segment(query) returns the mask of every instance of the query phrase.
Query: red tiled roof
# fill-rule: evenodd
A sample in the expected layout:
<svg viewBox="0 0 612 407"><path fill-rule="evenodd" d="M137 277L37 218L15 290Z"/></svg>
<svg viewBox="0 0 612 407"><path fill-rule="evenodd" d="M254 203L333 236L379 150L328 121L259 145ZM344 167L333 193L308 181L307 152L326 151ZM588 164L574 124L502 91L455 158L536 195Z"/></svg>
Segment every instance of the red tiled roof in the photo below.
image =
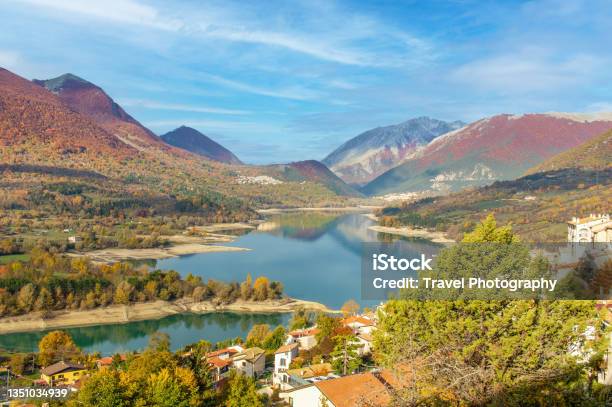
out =
<svg viewBox="0 0 612 407"><path fill-rule="evenodd" d="M231 360L227 359L222 359L218 357L213 357L207 360L211 365L212 365L218 368L222 368L231 364Z"/></svg>
<svg viewBox="0 0 612 407"><path fill-rule="evenodd" d="M293 337L313 336L319 333L321 331L317 328L308 328L310 329L297 330L289 332L288 336L289 335Z"/></svg>
<svg viewBox="0 0 612 407"><path fill-rule="evenodd" d="M357 405L378 406L387 406L392 402L391 397L386 387L371 373L363 373L317 382L315 385L328 400L332 402L335 407L353 407Z"/></svg>
<svg viewBox="0 0 612 407"><path fill-rule="evenodd" d="M278 350L276 350L275 354L288 352L298 347L298 344L296 343L293 343L285 345L281 346Z"/></svg>
<svg viewBox="0 0 612 407"><path fill-rule="evenodd" d="M360 316L352 316L347 318L342 321L344 325L348 325L352 323L359 323L365 326L373 326L374 324L375 323L371 320Z"/></svg>
<svg viewBox="0 0 612 407"><path fill-rule="evenodd" d="M108 366L112 364L114 356L106 356L108 357L104 357L97 360L96 363L103 366ZM121 360L124 361L126 360L126 355L120 355Z"/></svg>
<svg viewBox="0 0 612 407"><path fill-rule="evenodd" d="M216 357L223 354L228 353L231 357L231 355L239 353L236 349L230 348L225 348L215 351L211 352L206 355L207 358L211 358Z"/></svg>

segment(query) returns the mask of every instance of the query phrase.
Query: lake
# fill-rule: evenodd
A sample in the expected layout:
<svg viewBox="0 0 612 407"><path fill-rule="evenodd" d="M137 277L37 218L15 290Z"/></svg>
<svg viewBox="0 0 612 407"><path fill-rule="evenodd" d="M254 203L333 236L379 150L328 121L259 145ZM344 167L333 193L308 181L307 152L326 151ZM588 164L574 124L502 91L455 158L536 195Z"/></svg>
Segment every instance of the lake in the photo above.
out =
<svg viewBox="0 0 612 407"><path fill-rule="evenodd" d="M249 272L254 279L258 276L265 276L283 283L285 293L291 297L320 302L332 308L339 309L348 299L354 299L363 306L374 306L376 301L361 301L361 254L363 242L374 242L391 239L390 235L382 235L367 228L375 223L362 214L346 214L322 212L293 212L269 217L258 229L241 235L229 245L252 249L248 251L205 253L185 256L157 261L156 267L162 269L173 269L184 275L190 273L208 278L226 281L243 281ZM157 330L170 334L173 349L177 349L202 339L214 342L238 336L245 337L252 326L258 323L267 323L273 326L287 323L291 315L285 314L245 314L217 313L200 315L176 315L153 321L143 321L114 325L97 326L67 329L81 348L88 351L99 351L104 354L141 349L147 345L149 335ZM10 334L0 336L0 348L20 350L34 350L43 333ZM407 242L415 252L436 250L439 246L426 240L416 239Z"/></svg>

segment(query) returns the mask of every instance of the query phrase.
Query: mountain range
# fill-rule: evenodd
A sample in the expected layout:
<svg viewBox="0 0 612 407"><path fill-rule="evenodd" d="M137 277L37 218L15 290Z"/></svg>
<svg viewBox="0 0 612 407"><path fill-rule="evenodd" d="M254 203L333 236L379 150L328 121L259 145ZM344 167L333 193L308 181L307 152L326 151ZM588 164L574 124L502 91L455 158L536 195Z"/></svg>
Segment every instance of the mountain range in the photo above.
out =
<svg viewBox="0 0 612 407"><path fill-rule="evenodd" d="M612 128L612 118L606 115L600 117L587 115L551 113L549 114L499 115L476 121L465 127L445 134L436 138L423 148L419 149L413 156L400 165L384 173L366 185L362 191L368 195L379 195L396 192L414 192L430 190L441 192L458 190L468 186L476 186L490 184L497 180L507 180L516 178L522 175L529 169L562 152L572 148Z"/></svg>
<svg viewBox="0 0 612 407"><path fill-rule="evenodd" d="M211 213L245 207L238 199L260 206L311 205L338 200L340 191L356 192L322 165L311 165L302 178L296 170L289 176L284 169L261 166L235 165L235 156L212 141L208 146L219 146L213 153L223 153L219 158L234 162L228 164L170 145L132 117L98 86L69 73L50 80L30 81L4 69L0 69L0 158L3 180L12 179L10 191L38 189L45 195L45 185L56 182L65 182L66 178L85 177L98 180L98 185L92 187L98 195L95 199L115 199L113 205L119 205L119 201L141 202L163 202L164 207L170 207L185 199L200 203ZM278 182L260 184L249 181L261 176L274 177ZM192 205L179 204L183 209ZM26 180L33 185L25 187ZM28 178L19 175L27 172Z"/></svg>
<svg viewBox="0 0 612 407"><path fill-rule="evenodd" d="M347 141L327 156L323 161L332 171L349 184L365 184L386 171L400 164L414 154L420 148L439 136L453 130L463 127L464 123L459 121L447 122L426 117L418 117L399 124L371 129Z"/></svg>

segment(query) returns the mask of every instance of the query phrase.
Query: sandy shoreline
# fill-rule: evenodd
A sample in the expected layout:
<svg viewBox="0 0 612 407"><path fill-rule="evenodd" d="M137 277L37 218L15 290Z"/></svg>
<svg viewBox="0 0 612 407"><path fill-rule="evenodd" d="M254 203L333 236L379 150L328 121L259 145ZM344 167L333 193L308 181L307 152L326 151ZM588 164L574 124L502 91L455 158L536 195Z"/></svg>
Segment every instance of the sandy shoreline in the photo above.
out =
<svg viewBox="0 0 612 407"><path fill-rule="evenodd" d="M435 243L448 244L455 243L455 241L449 238L442 232L434 231L430 231L423 229L415 229L408 227L387 227L375 225L376 226L370 226L368 229L378 232L392 234L401 236L422 238L430 240Z"/></svg>
<svg viewBox="0 0 612 407"><path fill-rule="evenodd" d="M173 302L159 301L126 305L116 305L88 310L55 311L51 318L42 318L41 313L36 312L20 316L0 318L0 335L5 334L88 326L127 323L137 321L161 319L167 316L184 313L194 313L199 314L219 312L254 313L285 313L292 312L299 308L303 308L314 311L333 313L340 312L328 308L323 304L310 301L291 299L276 301L254 302L240 300L232 304L217 306L210 302L193 302L187 299L182 299Z"/></svg>
<svg viewBox="0 0 612 407"><path fill-rule="evenodd" d="M349 207L311 207L289 208L278 208L262 209L258 210L258 213L263 214L274 214L290 212L363 212L370 211L381 208L380 206L353 206Z"/></svg>
<svg viewBox="0 0 612 407"><path fill-rule="evenodd" d="M251 249L238 247L210 245L191 243L181 244L168 247L143 249L127 249L117 248L105 249L73 254L73 256L86 256L95 262L106 263L110 263L127 260L147 260L152 259L156 260L177 257L185 255L202 253L223 252L248 251Z"/></svg>

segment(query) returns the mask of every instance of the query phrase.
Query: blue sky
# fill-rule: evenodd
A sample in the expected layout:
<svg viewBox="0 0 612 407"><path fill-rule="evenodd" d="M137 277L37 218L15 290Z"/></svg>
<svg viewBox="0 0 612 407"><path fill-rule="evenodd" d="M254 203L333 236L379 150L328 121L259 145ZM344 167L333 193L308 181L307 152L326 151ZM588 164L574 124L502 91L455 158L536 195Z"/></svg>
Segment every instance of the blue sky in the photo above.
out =
<svg viewBox="0 0 612 407"><path fill-rule="evenodd" d="M369 128L396 123L422 115L448 120L472 121L492 114L558 111L612 111L612 4L609 0L455 1L339 1L327 0L238 2L204 1L109 0L92 2L73 0L4 0L0 6L0 65L30 79L46 79L69 71L101 86L131 114L159 134L183 124L194 127L222 143L248 163L283 162L311 158L320 159L348 139Z"/></svg>

